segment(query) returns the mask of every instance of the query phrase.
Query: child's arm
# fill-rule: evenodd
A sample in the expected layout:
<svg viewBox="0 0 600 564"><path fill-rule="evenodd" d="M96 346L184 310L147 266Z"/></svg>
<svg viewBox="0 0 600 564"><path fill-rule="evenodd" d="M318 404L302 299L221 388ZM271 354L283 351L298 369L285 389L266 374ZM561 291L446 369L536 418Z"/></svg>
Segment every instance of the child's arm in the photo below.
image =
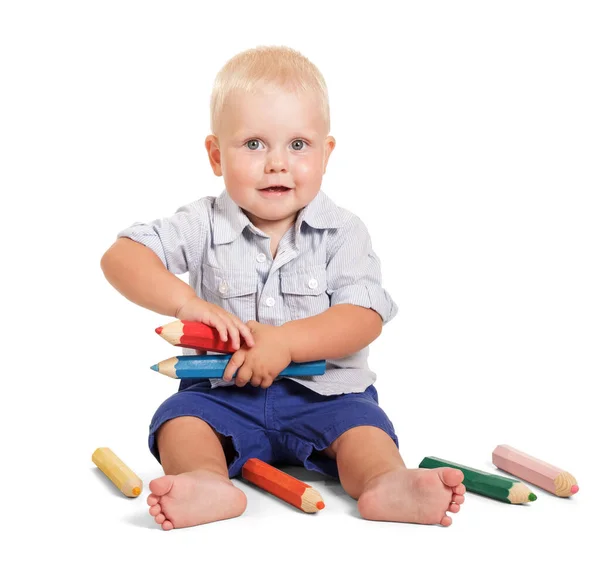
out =
<svg viewBox="0 0 600 564"><path fill-rule="evenodd" d="M367 346L379 336L382 330L383 320L376 311L364 307L348 304L339 304L318 315L297 320L286 323L280 327L286 343L289 344L292 361L297 362L306 362L323 359L332 359L341 358L355 353Z"/></svg>
<svg viewBox="0 0 600 564"><path fill-rule="evenodd" d="M223 341L231 338L234 349L239 349L241 335L249 347L254 346L254 340L248 327L235 316L216 305L199 298L191 287L166 268L155 252L143 245L125 237L120 237L101 258L101 267L107 279L121 294L134 303L161 314L192 321L200 321L217 329Z"/></svg>
<svg viewBox="0 0 600 564"><path fill-rule="evenodd" d="M243 348L233 354L225 370L223 377L225 381L231 381L235 371L239 369L235 384L241 387L251 380L253 386L269 387L278 374L291 362L308 362L316 360L341 358L357 352L375 340L382 330L383 321L379 313L369 308L347 304L339 304L331 307L321 314L275 326L249 321L248 326L252 331L256 344L251 351Z"/></svg>
<svg viewBox="0 0 600 564"><path fill-rule="evenodd" d="M106 252L101 259L101 267L107 280L123 295L132 302L163 315L175 317L185 303L196 297L194 290L186 283L167 270L155 252L145 246L130 239L123 237L117 240Z"/></svg>
<svg viewBox="0 0 600 564"><path fill-rule="evenodd" d="M327 291L330 296L331 307L321 314L292 321L281 326L291 349L292 360L296 362L341 358L355 353L367 346L381 334L383 324L389 321L396 315L397 306L382 286L382 279L379 259L373 250L367 228L358 217L354 216L337 230L331 241L327 259Z"/></svg>

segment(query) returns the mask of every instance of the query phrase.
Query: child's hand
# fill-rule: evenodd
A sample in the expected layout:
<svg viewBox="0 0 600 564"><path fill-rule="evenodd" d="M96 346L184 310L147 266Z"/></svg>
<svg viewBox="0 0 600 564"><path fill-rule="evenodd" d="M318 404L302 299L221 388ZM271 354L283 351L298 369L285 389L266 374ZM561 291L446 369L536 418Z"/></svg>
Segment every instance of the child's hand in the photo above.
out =
<svg viewBox="0 0 600 564"><path fill-rule="evenodd" d="M246 385L249 381L252 386L268 388L274 380L291 362L291 354L289 346L283 338L280 327L263 324L250 320L247 325L252 332L256 345L250 349L244 346L234 353L228 363L223 376L224 381L231 381L234 373L238 370L235 380L236 385L240 387Z"/></svg>
<svg viewBox="0 0 600 564"><path fill-rule="evenodd" d="M219 333L222 340L227 341L229 335L232 345L236 350L240 348L240 335L241 333L247 347L253 347L255 343L250 328L237 317L220 307L197 297L188 301L177 311L176 316L179 320L202 322L216 329Z"/></svg>

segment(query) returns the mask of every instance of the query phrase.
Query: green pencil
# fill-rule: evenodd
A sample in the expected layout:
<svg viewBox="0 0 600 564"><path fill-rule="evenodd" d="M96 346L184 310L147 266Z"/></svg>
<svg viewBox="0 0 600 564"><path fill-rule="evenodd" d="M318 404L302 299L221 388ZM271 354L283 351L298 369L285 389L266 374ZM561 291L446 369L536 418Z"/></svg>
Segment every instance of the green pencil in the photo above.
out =
<svg viewBox="0 0 600 564"><path fill-rule="evenodd" d="M456 464L448 461L433 457L425 457L418 466L421 468L430 468L451 467L462 471L464 475L463 483L468 491L508 503L515 504L520 504L535 501L537 497L526 485L519 481Z"/></svg>

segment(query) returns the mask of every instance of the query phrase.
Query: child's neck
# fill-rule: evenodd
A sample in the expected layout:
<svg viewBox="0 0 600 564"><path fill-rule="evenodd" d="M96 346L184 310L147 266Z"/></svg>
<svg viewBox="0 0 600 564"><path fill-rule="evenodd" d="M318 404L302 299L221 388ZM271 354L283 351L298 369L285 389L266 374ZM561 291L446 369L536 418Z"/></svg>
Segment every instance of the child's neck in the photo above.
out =
<svg viewBox="0 0 600 564"><path fill-rule="evenodd" d="M297 213L292 216L278 220L264 220L248 214L249 218L254 225L270 237L270 249L272 258L275 258L280 240L290 227L295 224Z"/></svg>
<svg viewBox="0 0 600 564"><path fill-rule="evenodd" d="M297 213L292 216L280 219L281 220L264 220L250 214L247 214L253 225L271 237L277 237L281 238L290 227L295 224Z"/></svg>

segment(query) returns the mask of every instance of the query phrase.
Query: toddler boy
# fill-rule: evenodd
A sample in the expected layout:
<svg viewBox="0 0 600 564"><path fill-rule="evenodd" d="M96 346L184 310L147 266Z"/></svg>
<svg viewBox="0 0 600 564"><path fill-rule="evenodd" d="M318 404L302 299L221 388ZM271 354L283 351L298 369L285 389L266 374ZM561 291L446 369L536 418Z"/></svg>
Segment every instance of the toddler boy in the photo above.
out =
<svg viewBox="0 0 600 564"><path fill-rule="evenodd" d="M231 482L248 458L256 457L270 463L303 464L306 468L337 477L348 494L358 500L358 510L365 519L448 525L452 522L446 511L458 513L465 494L462 472L454 469L407 469L401 458L393 425L379 406L374 374L367 365L368 348L398 309L381 285L380 261L372 249L368 230L357 216L335 205L319 188L336 141L330 135L327 86L319 70L300 53L285 47L259 47L234 56L217 75L211 99L211 133L204 142L214 174L224 178L225 189L219 197L204 197L180 208L173 216L144 224L136 223L118 234L118 239L102 258L101 266L109 282L128 299L160 314L209 324L236 348L222 379L182 382L178 392L161 404L150 426L149 447L166 474L150 482L149 512L165 531L239 516L246 508L245 494ZM326 359L326 374L312 377L277 377L290 362L304 362ZM175 275L189 271L189 286Z"/></svg>

